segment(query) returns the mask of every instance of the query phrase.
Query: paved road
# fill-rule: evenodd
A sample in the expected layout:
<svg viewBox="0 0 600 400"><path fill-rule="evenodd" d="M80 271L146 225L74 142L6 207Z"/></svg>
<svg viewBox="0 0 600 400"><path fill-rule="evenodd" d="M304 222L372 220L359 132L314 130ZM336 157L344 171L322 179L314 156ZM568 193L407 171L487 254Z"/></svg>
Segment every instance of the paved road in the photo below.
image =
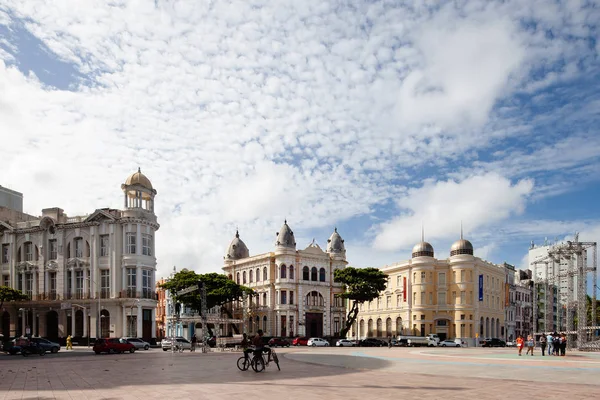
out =
<svg viewBox="0 0 600 400"><path fill-rule="evenodd" d="M582 357L574 354L564 359L518 358L509 351L472 349L435 349L431 350L354 348L279 349L282 371L270 366L264 373L241 372L234 366L241 353L191 353L173 354L156 349L129 354L96 356L85 348L43 357L0 356L0 399L187 399L234 399L249 398L272 399L363 399L367 398L394 399L400 397L425 399L504 399L511 396L550 399L598 399L600 358L596 356ZM591 381L582 375L588 373L596 377ZM547 381L541 382L546 374L550 374Z"/></svg>

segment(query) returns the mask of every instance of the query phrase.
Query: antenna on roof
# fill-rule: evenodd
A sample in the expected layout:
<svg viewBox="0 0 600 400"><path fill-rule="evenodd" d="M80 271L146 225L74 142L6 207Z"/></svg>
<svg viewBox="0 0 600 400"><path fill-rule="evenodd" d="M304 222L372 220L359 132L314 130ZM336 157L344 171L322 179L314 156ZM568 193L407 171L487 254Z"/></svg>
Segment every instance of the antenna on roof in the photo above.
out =
<svg viewBox="0 0 600 400"><path fill-rule="evenodd" d="M460 236L461 241L463 238L463 224L461 219L460 226L460 232L461 230Z"/></svg>
<svg viewBox="0 0 600 400"><path fill-rule="evenodd" d="M422 232L420 233L422 233L421 237L422 235L421 240L422 238L421 242L424 242L424 225L422 221Z"/></svg>

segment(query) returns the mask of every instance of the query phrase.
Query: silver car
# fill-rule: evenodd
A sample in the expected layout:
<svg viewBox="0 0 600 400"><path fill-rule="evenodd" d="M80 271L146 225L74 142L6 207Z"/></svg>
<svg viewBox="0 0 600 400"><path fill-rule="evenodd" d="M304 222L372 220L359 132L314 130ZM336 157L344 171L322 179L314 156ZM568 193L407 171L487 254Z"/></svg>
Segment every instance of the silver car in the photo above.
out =
<svg viewBox="0 0 600 400"><path fill-rule="evenodd" d="M180 351L187 350L191 350L191 342L186 339L182 337L176 337L175 340L175 344L176 348ZM173 338L166 338L161 341L161 346L163 350L163 351L167 351L171 349Z"/></svg>
<svg viewBox="0 0 600 400"><path fill-rule="evenodd" d="M124 337L121 339L123 339L132 344L137 348L135 349L141 349L148 350L150 346L151 345L140 338Z"/></svg>

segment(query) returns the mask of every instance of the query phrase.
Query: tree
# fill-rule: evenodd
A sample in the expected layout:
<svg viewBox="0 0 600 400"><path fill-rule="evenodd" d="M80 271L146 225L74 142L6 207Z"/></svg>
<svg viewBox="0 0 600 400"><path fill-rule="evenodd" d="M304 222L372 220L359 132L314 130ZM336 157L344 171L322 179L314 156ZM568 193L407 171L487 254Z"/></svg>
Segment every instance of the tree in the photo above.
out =
<svg viewBox="0 0 600 400"><path fill-rule="evenodd" d="M6 300L8 302L13 301L21 301L26 300L29 298L20 291L7 286L0 286L0 310Z"/></svg>
<svg viewBox="0 0 600 400"><path fill-rule="evenodd" d="M346 291L338 296L347 299L351 302L351 307L347 315L346 322L340 333L340 337L345 337L347 333L356 320L358 313L360 304L376 299L386 286L387 281L387 277L381 270L374 268L366 268L362 269L351 267L347 267L343 269L337 269L334 274L335 282L342 283L346 286Z"/></svg>
<svg viewBox="0 0 600 400"><path fill-rule="evenodd" d="M206 308L209 309L218 306L222 306L231 302L241 300L245 292L251 295L255 293L252 289L239 285L225 275L214 273L202 274L198 274L193 271L184 269L159 286L174 293L196 284L201 280L206 288ZM201 298L201 292L199 290L185 294L174 296L174 301L185 305L200 313L202 305Z"/></svg>

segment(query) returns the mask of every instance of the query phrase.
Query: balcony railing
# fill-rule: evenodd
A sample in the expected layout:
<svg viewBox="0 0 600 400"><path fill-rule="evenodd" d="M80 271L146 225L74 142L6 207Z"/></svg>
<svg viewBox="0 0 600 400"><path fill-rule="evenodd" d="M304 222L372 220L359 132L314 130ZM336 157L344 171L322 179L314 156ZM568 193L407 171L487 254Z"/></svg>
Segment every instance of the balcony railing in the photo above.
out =
<svg viewBox="0 0 600 400"><path fill-rule="evenodd" d="M157 296L155 292L151 290L147 290L137 291L134 289L128 289L126 290L122 290L119 295L120 298L128 298L147 299L156 300Z"/></svg>

